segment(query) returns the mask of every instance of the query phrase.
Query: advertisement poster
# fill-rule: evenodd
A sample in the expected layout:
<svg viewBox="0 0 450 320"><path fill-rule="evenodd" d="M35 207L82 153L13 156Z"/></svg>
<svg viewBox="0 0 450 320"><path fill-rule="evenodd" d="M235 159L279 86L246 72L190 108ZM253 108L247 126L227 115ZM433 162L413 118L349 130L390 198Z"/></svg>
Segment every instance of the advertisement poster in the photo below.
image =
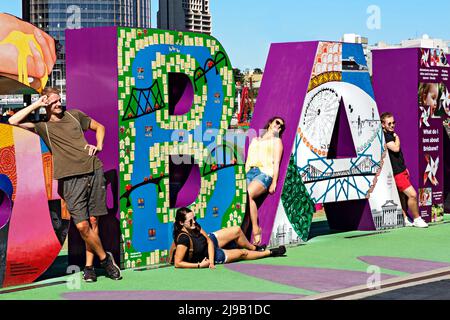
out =
<svg viewBox="0 0 450 320"><path fill-rule="evenodd" d="M419 116L419 146L421 154L419 158L419 189L418 191L420 212L425 221L438 222L443 220L445 195L444 192L444 166L445 162L443 141L447 133L444 127L444 122L448 122L450 115L449 74L450 68L445 53L438 49L421 49L419 81L418 92Z"/></svg>

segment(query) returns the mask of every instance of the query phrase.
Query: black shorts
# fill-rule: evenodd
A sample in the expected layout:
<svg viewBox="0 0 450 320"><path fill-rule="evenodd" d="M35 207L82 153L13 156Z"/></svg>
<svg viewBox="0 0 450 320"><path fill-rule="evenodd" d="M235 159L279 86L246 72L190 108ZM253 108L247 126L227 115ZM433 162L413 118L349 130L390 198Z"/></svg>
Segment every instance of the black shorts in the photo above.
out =
<svg viewBox="0 0 450 320"><path fill-rule="evenodd" d="M103 168L100 168L89 174L82 175L64 178L60 180L60 186L62 189L60 194L65 201L69 212L75 224L88 220L90 216L100 217L99 216L107 215L106 200L106 186Z"/></svg>

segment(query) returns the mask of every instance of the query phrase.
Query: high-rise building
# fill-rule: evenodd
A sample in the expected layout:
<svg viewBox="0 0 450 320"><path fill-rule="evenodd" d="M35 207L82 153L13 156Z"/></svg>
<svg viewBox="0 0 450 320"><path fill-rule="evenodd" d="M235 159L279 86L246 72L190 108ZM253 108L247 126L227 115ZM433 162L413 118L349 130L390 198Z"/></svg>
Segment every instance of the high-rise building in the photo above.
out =
<svg viewBox="0 0 450 320"><path fill-rule="evenodd" d="M65 93L65 35L64 31L67 29L76 29L89 27L110 26L117 26L147 28L151 27L150 21L151 13L151 0L22 0L22 18L36 26L51 35L57 42L57 60L49 79L49 85L59 88Z"/></svg>
<svg viewBox="0 0 450 320"><path fill-rule="evenodd" d="M159 9L157 15L157 27L161 29L198 32L200 33L211 34L212 30L211 19L209 4L209 0L159 0Z"/></svg>

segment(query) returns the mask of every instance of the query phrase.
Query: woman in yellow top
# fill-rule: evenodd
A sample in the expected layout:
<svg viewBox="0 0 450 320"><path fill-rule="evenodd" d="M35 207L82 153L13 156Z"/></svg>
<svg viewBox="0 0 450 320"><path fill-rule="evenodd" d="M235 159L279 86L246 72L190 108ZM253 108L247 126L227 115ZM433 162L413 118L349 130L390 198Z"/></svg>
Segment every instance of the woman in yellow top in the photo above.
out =
<svg viewBox="0 0 450 320"><path fill-rule="evenodd" d="M250 215L252 226L252 230L254 239L253 244L258 246L261 242L261 235L262 231L258 224L258 208L255 200L266 193L274 194L276 190L280 163L283 151L283 146L281 138L285 128L285 121L279 117L275 117L270 119L264 128L264 133L261 137L257 137L252 140L249 147L246 165L247 181L247 189L249 197L250 211Z"/></svg>

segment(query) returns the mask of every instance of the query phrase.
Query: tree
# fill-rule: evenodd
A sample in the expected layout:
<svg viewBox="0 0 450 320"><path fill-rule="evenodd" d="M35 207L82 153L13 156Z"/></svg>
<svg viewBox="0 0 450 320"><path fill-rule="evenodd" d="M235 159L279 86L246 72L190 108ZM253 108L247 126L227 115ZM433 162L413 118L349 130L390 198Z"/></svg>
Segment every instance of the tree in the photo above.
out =
<svg viewBox="0 0 450 320"><path fill-rule="evenodd" d="M254 74L263 74L263 73L262 69L258 68L255 68L253 71Z"/></svg>
<svg viewBox="0 0 450 320"><path fill-rule="evenodd" d="M240 69L238 68L233 68L234 81L236 82L240 82L242 85L244 82L244 75Z"/></svg>

